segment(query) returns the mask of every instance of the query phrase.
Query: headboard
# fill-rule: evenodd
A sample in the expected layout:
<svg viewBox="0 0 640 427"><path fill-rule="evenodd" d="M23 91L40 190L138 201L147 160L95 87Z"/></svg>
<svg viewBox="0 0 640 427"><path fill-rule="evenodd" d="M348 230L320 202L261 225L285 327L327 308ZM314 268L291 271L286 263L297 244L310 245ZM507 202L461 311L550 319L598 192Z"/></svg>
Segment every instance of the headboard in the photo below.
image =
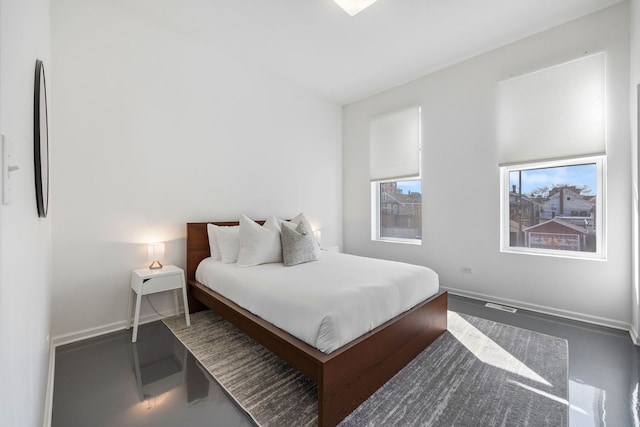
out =
<svg viewBox="0 0 640 427"><path fill-rule="evenodd" d="M186 235L187 275L187 283L191 280L195 280L195 274L197 267L202 260L210 256L210 252L207 229L209 223L221 226L235 226L240 224L237 220L233 222L190 222L186 224ZM258 224L263 225L265 221L256 221Z"/></svg>

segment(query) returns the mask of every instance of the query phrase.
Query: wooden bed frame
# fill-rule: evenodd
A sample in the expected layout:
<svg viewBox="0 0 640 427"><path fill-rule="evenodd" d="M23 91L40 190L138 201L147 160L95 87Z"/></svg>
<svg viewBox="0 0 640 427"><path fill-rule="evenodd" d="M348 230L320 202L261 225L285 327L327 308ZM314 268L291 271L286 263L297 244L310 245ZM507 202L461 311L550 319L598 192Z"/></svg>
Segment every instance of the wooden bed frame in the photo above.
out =
<svg viewBox="0 0 640 427"><path fill-rule="evenodd" d="M336 425L414 358L447 329L447 293L442 291L348 344L328 354L322 352L253 314L195 280L195 272L199 262L210 255L206 222L187 223L187 272L189 308L192 313L208 307L219 314L255 340L315 382L318 387L318 425L323 427ZM222 226L238 225L238 222L210 222Z"/></svg>

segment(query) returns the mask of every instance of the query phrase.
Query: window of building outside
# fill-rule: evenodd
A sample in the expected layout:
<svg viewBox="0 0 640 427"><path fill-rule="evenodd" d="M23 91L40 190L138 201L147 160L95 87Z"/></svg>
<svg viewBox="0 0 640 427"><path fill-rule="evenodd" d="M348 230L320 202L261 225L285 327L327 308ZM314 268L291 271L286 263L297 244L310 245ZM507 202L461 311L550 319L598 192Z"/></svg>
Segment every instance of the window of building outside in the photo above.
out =
<svg viewBox="0 0 640 427"><path fill-rule="evenodd" d="M503 250L509 251L594 258L604 258L603 202L603 157L563 160L523 166L516 165L503 168Z"/></svg>
<svg viewBox="0 0 640 427"><path fill-rule="evenodd" d="M421 179L413 179L409 180L380 182L374 183L378 199L377 219L378 229L376 237L380 240L403 241L415 243L421 242L422 236L422 198Z"/></svg>

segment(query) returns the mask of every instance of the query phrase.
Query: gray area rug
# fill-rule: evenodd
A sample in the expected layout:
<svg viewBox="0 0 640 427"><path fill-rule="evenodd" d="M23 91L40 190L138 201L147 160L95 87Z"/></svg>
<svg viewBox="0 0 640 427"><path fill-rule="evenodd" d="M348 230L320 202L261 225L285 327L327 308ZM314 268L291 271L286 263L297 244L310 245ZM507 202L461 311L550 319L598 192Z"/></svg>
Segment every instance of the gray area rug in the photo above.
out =
<svg viewBox="0 0 640 427"><path fill-rule="evenodd" d="M340 426L565 426L568 422L568 353L566 340L454 312L448 312L449 329L343 421ZM317 425L317 390L315 384L210 310L191 315L192 326L187 328L182 317L167 318L163 321L201 363L251 416L261 426Z"/></svg>

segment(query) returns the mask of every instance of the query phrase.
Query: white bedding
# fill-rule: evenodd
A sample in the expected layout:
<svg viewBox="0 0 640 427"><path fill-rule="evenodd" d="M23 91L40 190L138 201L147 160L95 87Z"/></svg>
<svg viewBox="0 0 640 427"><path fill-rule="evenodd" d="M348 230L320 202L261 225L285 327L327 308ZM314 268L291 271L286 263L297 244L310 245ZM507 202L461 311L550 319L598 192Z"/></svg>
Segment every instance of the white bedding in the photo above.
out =
<svg viewBox="0 0 640 427"><path fill-rule="evenodd" d="M396 262L323 251L320 260L286 268L281 262L248 267L241 267L206 258L199 265L196 272L196 280L205 285L246 309L325 353L329 353L389 320L438 292L439 286L438 274L426 267Z"/></svg>

